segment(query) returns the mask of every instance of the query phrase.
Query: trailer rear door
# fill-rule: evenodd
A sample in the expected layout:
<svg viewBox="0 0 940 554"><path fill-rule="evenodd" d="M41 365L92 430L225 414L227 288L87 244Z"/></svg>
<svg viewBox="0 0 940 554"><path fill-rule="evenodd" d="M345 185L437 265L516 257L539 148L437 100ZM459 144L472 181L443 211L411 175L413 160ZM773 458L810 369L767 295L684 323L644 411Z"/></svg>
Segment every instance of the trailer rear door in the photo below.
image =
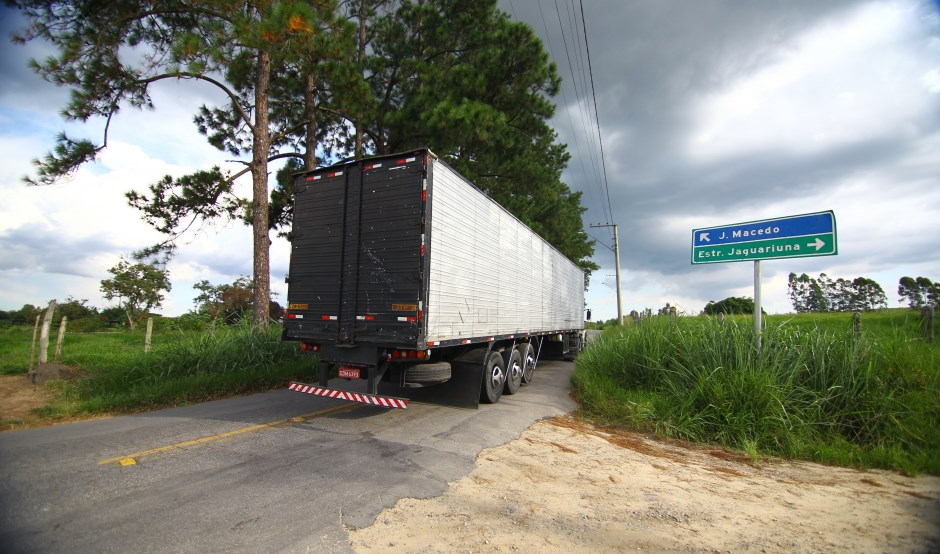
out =
<svg viewBox="0 0 940 554"><path fill-rule="evenodd" d="M316 340L341 344L373 343L394 346L417 346L421 321L422 299L425 157L417 155L372 159L301 174L295 179L292 248L288 294L289 319L285 322L286 338Z"/></svg>

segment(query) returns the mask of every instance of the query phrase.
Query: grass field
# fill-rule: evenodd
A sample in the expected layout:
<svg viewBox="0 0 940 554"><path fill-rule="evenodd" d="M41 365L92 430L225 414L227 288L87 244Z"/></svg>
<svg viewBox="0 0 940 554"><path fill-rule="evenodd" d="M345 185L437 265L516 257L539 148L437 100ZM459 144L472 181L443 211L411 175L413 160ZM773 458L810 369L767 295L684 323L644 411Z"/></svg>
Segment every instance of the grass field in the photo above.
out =
<svg viewBox="0 0 940 554"><path fill-rule="evenodd" d="M854 466L889 468L914 473L940 474L940 347L923 339L919 314L905 308L863 314L860 334L852 332L852 314L813 314L768 317L761 348L758 352L751 317L726 318L723 322L706 316L677 318L652 317L637 325L608 330L578 358L572 383L583 414L599 422L651 432L668 437L719 444L744 451L755 458L770 455Z"/></svg>
<svg viewBox="0 0 940 554"><path fill-rule="evenodd" d="M760 351L756 350L752 318L652 317L639 324L609 329L578 357L571 384L582 414L599 423L656 433L662 436L724 445L745 451L754 458L770 455L806 459L851 466L891 468L907 472L940 474L940 346L923 340L919 313L900 308L863 314L860 334L852 332L852 315L846 313L768 316ZM179 330L169 323L154 335L152 353L143 354L143 332L67 334L62 363L76 369L75 378L52 382L55 399L42 413L49 418L96 413L138 411L281 387L293 379L315 379L317 370L313 359L301 355L294 344L281 342L279 326L274 325L265 333L254 333L247 325L219 328L212 331ZM0 374L26 373L33 328L11 327L0 330Z"/></svg>
<svg viewBox="0 0 940 554"><path fill-rule="evenodd" d="M285 386L292 379L310 378L316 373L314 359L301 355L295 344L281 342L279 326L273 325L264 333L253 332L248 325L223 326L211 331L174 330L169 324L166 329L154 334L152 352L144 354L144 333L127 331L87 334L66 334L61 362L75 369L77 374L74 378L52 382L56 400L44 409L44 415L51 418L93 413L138 411L152 408L182 404ZM33 328L10 327L0 330L0 374L27 373ZM54 343L48 350L51 361Z"/></svg>

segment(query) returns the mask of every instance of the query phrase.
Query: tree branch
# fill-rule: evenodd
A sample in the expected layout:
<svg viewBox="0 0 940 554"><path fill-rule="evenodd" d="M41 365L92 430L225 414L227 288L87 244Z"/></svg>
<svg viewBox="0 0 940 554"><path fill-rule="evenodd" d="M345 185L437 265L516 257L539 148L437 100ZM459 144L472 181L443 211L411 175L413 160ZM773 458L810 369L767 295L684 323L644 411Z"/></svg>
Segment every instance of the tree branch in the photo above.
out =
<svg viewBox="0 0 940 554"><path fill-rule="evenodd" d="M204 81L214 85L225 93L231 99L232 103L249 129L254 130L254 125L249 115L245 110L241 103L241 99L234 92L221 82L208 76L195 73L185 72L176 72L157 75L144 79L138 80L137 83L142 84L147 84L167 79L176 78L186 78Z"/></svg>

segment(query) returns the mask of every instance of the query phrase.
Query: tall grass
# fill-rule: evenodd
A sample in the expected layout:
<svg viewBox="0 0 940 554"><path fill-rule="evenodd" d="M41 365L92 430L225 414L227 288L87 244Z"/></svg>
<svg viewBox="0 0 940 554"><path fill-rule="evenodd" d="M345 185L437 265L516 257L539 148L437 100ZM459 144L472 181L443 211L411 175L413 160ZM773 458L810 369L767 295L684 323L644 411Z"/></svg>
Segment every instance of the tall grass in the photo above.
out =
<svg viewBox="0 0 940 554"><path fill-rule="evenodd" d="M763 347L758 351L750 319L728 319L721 323L712 318L652 318L641 325L609 331L578 357L572 382L584 414L601 421L659 433L665 436L717 443L751 452L844 464L894 468L910 472L940 473L940 366L937 348L916 337L905 325L884 326L856 335L851 330L850 317L843 314L841 327L825 319L822 325L809 324L807 319L775 318L763 334Z"/></svg>
<svg viewBox="0 0 940 554"><path fill-rule="evenodd" d="M43 412L50 417L100 412L133 411L182 404L284 386L292 379L308 378L315 374L315 365L310 358L301 354L294 344L281 342L279 326L273 325L265 331L255 331L246 323L235 326L223 326L211 331L167 331L159 335L151 352L145 354L136 334L127 333L86 337L87 347L79 340L69 340L68 354L63 361L79 370L79 378L54 382L56 400Z"/></svg>

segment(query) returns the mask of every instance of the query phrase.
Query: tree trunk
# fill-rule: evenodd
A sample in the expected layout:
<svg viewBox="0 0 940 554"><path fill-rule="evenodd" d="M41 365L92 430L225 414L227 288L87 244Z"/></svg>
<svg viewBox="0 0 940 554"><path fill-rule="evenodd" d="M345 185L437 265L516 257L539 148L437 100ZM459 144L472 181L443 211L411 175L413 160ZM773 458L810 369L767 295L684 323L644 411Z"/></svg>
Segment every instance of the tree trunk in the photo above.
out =
<svg viewBox="0 0 940 554"><path fill-rule="evenodd" d="M359 23L358 36L357 69L359 75L363 75L364 60L366 49L366 35L365 6L366 0L360 0L358 14L357 13ZM363 133L361 127L362 119L361 111L354 124L356 130L355 135L354 155L357 160L362 158L363 152Z"/></svg>
<svg viewBox="0 0 940 554"><path fill-rule="evenodd" d="M306 149L304 153L304 170L309 171L316 169L317 162L316 155L317 136L316 111L315 83L313 73L308 73L305 77L305 104L306 134Z"/></svg>
<svg viewBox="0 0 940 554"><path fill-rule="evenodd" d="M252 216L253 238L253 273L254 279L253 302L253 320L255 329L268 328L270 307L270 268L269 251L270 247L269 228L268 167L267 163L270 147L269 110L268 100L271 66L270 53L262 48L258 53L255 89L255 117L253 133L252 168L253 193Z"/></svg>
<svg viewBox="0 0 940 554"><path fill-rule="evenodd" d="M133 331L135 327L135 321L131 311L128 304L125 308L125 313L127 317L129 325L130 330Z"/></svg>

